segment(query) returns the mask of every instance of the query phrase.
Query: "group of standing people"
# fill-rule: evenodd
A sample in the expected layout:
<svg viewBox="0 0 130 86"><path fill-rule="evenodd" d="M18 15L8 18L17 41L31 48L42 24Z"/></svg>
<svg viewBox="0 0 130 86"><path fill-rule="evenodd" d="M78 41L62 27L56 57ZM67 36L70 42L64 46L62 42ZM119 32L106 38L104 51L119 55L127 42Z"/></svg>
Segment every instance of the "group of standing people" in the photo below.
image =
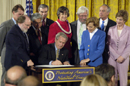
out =
<svg viewBox="0 0 130 86"><path fill-rule="evenodd" d="M99 19L95 17L87 18L89 14L89 10L84 6L81 6L77 11L78 20L75 21L71 23L69 23L67 19L69 16L69 9L63 6L59 7L57 14L58 19L54 22L53 20L47 18L48 9L49 9L47 5L43 4L41 4L38 8L39 13L36 13L32 15L31 20L28 16L22 15L24 14L24 10L22 6L21 5L17 5L12 9L13 17L13 18L1 24L0 29L0 53L2 60L3 75L2 78L4 76L4 72L7 71L10 67L15 65L19 65L25 68L28 66L31 66L40 64L57 65L56 63L68 65L72 64L73 65L80 65L84 66L88 65L89 66L96 67L102 64L103 63L107 63L107 62L111 65L115 67L116 75L116 80L118 80L118 74L119 72L120 82L120 86L127 86L127 74L129 62L130 44L130 27L126 26L125 23L128 19L128 15L127 11L123 10L120 10L116 15L116 22L108 18L111 8L107 5L102 5L99 10ZM58 52L59 54L56 53ZM65 54L67 53L68 55ZM59 57L56 56L58 55ZM63 57L62 59L60 58Z"/></svg>

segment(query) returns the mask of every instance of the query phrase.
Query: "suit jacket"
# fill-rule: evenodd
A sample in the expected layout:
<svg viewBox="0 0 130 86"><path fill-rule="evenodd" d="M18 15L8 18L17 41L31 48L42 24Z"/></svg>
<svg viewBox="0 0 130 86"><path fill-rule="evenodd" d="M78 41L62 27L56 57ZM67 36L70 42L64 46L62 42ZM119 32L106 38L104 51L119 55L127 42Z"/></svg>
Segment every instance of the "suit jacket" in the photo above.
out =
<svg viewBox="0 0 130 86"><path fill-rule="evenodd" d="M5 39L8 32L12 27L14 24L13 20L11 19L9 20L8 20L4 22L0 25L0 50L1 62L3 66L4 64L5 54L6 48L5 43Z"/></svg>
<svg viewBox="0 0 130 86"><path fill-rule="evenodd" d="M29 45L27 41L25 36L24 35L24 34L21 29L20 29L18 25L14 25L8 33L6 39L6 50L5 59L4 66L7 71L10 67L11 67L15 65L18 65L24 67L25 69L27 65L27 61L30 60L29 55Z"/></svg>
<svg viewBox="0 0 130 86"><path fill-rule="evenodd" d="M77 39L78 41L77 36L77 21L75 21L70 24L71 25L72 33L71 42L72 40L72 55L74 58L74 64L76 65L80 64L80 62L79 53Z"/></svg>
<svg viewBox="0 0 130 86"><path fill-rule="evenodd" d="M49 65L50 60L51 61L55 61L56 59L56 55L55 44L53 43L54 44L49 44L42 47L41 51L39 52L39 56L38 60L39 64L45 65ZM68 50L67 49L63 47L64 48L60 49L59 57L58 61L59 59L63 64L63 62L68 61Z"/></svg>
<svg viewBox="0 0 130 86"><path fill-rule="evenodd" d="M109 45L110 59L111 57L114 61L115 60L120 56L121 56L126 60L128 57L129 59L130 51L130 27L129 27L125 25L124 26L120 36L118 36L117 26L116 25L112 27L109 29L108 35Z"/></svg>
<svg viewBox="0 0 130 86"><path fill-rule="evenodd" d="M105 39L106 35L104 31L98 30L97 31L93 36L91 40L90 39L89 31L87 30L85 31L84 31L82 36L82 40L79 52L80 57L80 61L84 59L85 59L89 58L90 60L91 61L87 63L87 65L96 67L97 66L101 64L102 64L102 54L104 50L105 46Z"/></svg>
<svg viewBox="0 0 130 86"><path fill-rule="evenodd" d="M109 30L109 28L117 24L116 23L116 22L108 18L108 23L105 30L106 34L105 43L105 48L103 54L103 63L108 63L109 56L108 51L109 53L109 48L107 44L107 34Z"/></svg>
<svg viewBox="0 0 130 86"><path fill-rule="evenodd" d="M42 38L42 45L41 45L37 35L36 36L36 32L35 29L31 26L28 31L27 33L28 35L29 41L30 53L33 53L35 55L30 57L34 63L34 64L38 64L38 53L41 48L41 46L47 44L47 37L43 31L44 30L41 30Z"/></svg>
<svg viewBox="0 0 130 86"><path fill-rule="evenodd" d="M44 32L47 37L47 41L48 39L49 28L52 23L54 23L54 21L50 19L46 18L46 24L45 25L41 27L42 31Z"/></svg>

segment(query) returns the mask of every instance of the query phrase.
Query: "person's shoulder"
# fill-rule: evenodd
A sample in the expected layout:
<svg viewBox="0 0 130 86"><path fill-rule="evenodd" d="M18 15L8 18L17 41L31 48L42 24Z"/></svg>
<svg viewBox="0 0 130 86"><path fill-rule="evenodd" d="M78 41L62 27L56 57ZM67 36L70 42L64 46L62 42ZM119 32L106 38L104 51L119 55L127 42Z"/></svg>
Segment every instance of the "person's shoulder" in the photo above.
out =
<svg viewBox="0 0 130 86"><path fill-rule="evenodd" d="M115 25L117 23L115 21L108 18L108 22L109 22Z"/></svg>
<svg viewBox="0 0 130 86"><path fill-rule="evenodd" d="M72 25L77 24L77 20L70 23Z"/></svg>
<svg viewBox="0 0 130 86"><path fill-rule="evenodd" d="M105 35L106 33L106 32L99 29L98 30L98 34L101 35Z"/></svg>
<svg viewBox="0 0 130 86"><path fill-rule="evenodd" d="M50 19L47 18L47 22L52 23L50 24L54 23L54 21Z"/></svg>
<svg viewBox="0 0 130 86"><path fill-rule="evenodd" d="M53 48L54 48L54 43L50 44L47 44L43 46L42 47L47 50L49 50Z"/></svg>
<svg viewBox="0 0 130 86"><path fill-rule="evenodd" d="M55 22L51 24L50 27L53 27L58 26L56 22Z"/></svg>
<svg viewBox="0 0 130 86"><path fill-rule="evenodd" d="M111 30L116 28L116 25L112 26L108 29Z"/></svg>
<svg viewBox="0 0 130 86"><path fill-rule="evenodd" d="M70 51L66 48L64 46L61 50L65 52L69 52Z"/></svg>
<svg viewBox="0 0 130 86"><path fill-rule="evenodd" d="M126 25L125 26L124 28L128 30L129 31L130 31L130 27Z"/></svg>
<svg viewBox="0 0 130 86"><path fill-rule="evenodd" d="M6 21L3 22L3 24L2 22L0 26L5 26L6 27L14 20L10 19Z"/></svg>

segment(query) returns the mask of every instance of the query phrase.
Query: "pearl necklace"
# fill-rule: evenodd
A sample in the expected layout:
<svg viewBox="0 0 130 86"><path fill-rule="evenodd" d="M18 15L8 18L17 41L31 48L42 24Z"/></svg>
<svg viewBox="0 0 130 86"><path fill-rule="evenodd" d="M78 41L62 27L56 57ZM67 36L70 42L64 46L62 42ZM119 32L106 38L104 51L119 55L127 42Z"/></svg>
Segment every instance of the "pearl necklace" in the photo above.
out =
<svg viewBox="0 0 130 86"><path fill-rule="evenodd" d="M69 23L68 22L69 27L69 31L68 32L64 30L58 21L56 21L56 22L60 28L64 33L69 34L71 33L71 28Z"/></svg>

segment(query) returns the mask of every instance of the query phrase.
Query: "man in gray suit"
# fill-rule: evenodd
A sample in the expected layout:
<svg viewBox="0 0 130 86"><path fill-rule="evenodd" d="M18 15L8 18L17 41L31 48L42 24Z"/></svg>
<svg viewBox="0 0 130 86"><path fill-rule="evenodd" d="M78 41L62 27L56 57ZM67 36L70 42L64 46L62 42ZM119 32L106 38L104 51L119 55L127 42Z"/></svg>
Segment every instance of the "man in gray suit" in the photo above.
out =
<svg viewBox="0 0 130 86"><path fill-rule="evenodd" d="M2 86L4 86L4 80L3 82L5 72L4 63L6 48L5 43L5 39L8 32L11 28L12 26L16 24L16 21L19 16L24 15L24 8L19 4L18 4L14 6L12 10L13 17L10 19L4 22L0 25L0 54L1 58L2 70L1 85Z"/></svg>
<svg viewBox="0 0 130 86"><path fill-rule="evenodd" d="M88 8L84 7L86 6L81 6L77 11L77 13L76 13L78 17L78 20L75 21L71 23L72 35L72 39L71 37L72 41L72 54L75 59L74 63L75 65L79 64L80 61L79 56L79 50L81 42L81 39L82 33L85 29L86 31L86 22L89 12Z"/></svg>

